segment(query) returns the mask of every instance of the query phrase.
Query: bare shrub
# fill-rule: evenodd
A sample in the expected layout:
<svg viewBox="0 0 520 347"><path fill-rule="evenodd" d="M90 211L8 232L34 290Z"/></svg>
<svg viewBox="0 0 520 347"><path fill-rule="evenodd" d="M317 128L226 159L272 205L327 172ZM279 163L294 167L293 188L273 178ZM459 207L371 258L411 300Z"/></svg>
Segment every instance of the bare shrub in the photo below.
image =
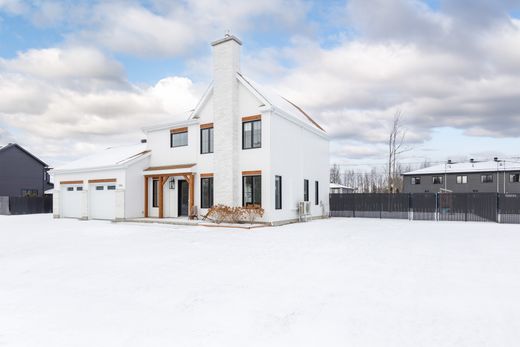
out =
<svg viewBox="0 0 520 347"><path fill-rule="evenodd" d="M254 222L257 218L261 218L264 214L264 209L259 206L260 205L249 205L247 206L242 208L244 215L245 219L251 224L255 223Z"/></svg>
<svg viewBox="0 0 520 347"><path fill-rule="evenodd" d="M207 214L207 218L218 224L219 224L225 221L229 217L230 211L229 213L230 208L228 206L221 204L219 204L214 206L209 209Z"/></svg>

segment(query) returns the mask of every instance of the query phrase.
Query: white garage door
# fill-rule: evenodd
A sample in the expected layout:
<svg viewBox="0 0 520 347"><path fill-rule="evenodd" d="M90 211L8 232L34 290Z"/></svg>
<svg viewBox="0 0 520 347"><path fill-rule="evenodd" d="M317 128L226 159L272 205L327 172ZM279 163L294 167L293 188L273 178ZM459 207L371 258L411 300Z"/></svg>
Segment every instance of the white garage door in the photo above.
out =
<svg viewBox="0 0 520 347"><path fill-rule="evenodd" d="M61 211L60 216L68 218L81 218L82 199L82 195L83 187L78 185L67 185L62 187L60 192L61 194Z"/></svg>
<svg viewBox="0 0 520 347"><path fill-rule="evenodd" d="M91 184L89 188L89 214L90 212L89 218L94 219L112 220L115 219L115 212L116 202L115 193L116 187L115 183L100 183L96 184Z"/></svg>

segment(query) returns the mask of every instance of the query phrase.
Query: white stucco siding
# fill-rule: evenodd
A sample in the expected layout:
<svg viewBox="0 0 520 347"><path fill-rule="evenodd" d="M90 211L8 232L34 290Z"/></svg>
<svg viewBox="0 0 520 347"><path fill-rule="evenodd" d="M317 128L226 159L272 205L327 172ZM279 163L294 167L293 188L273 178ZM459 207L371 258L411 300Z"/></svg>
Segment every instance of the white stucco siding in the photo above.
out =
<svg viewBox="0 0 520 347"><path fill-rule="evenodd" d="M314 217L321 216L323 213L321 205L315 205L315 181L319 181L319 200L325 204L328 210L329 156L329 144L327 139L319 136L288 120L274 113L270 118L271 158L271 176L269 177L270 185L271 214L272 220L277 221L289 220L297 218L297 203L304 200L304 179L309 179L309 201L311 205L311 212ZM282 210L275 210L274 180L275 175L282 176Z"/></svg>
<svg viewBox="0 0 520 347"><path fill-rule="evenodd" d="M124 199L124 218L133 218L144 217L144 181L143 170L150 166L150 158L146 158L139 161L128 167L125 173L126 181Z"/></svg>
<svg viewBox="0 0 520 347"><path fill-rule="evenodd" d="M238 92L239 100L239 111L240 117L255 115L260 114L259 108L263 103L254 95L241 83L239 83L239 94Z"/></svg>
<svg viewBox="0 0 520 347"><path fill-rule="evenodd" d="M150 163L151 166L163 166L181 164L190 164L195 162L200 139L199 134L200 127L199 124L190 124L188 127L188 146L171 147L170 142L170 129L168 128L154 131L149 131L147 135L148 149L152 151L152 155ZM178 126L182 128L186 126Z"/></svg>

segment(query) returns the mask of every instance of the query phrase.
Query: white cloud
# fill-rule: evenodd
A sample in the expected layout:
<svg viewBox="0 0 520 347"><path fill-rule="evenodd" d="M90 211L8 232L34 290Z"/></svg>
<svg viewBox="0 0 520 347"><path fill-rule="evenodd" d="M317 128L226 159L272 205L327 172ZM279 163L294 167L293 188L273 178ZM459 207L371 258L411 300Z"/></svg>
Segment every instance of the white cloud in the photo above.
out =
<svg viewBox="0 0 520 347"><path fill-rule="evenodd" d="M123 78L124 74L120 66L97 51L68 48L56 48L49 50L33 50L20 54L16 59L0 61L0 122L9 129L16 130L17 140L54 161L73 158L96 149L123 142L137 142L142 135L139 129L146 124L184 119L188 116L188 111L193 108L202 90L185 77L167 77L159 81L155 85L145 87L133 85Z"/></svg>

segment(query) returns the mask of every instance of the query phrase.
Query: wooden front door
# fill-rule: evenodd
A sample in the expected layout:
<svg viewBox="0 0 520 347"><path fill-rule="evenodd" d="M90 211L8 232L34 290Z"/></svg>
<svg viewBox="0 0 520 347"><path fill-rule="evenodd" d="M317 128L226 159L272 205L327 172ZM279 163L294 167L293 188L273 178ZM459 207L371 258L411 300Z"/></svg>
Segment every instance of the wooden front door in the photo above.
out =
<svg viewBox="0 0 520 347"><path fill-rule="evenodd" d="M185 180L179 180L178 183L178 216L188 216L189 206L189 186L187 181Z"/></svg>

